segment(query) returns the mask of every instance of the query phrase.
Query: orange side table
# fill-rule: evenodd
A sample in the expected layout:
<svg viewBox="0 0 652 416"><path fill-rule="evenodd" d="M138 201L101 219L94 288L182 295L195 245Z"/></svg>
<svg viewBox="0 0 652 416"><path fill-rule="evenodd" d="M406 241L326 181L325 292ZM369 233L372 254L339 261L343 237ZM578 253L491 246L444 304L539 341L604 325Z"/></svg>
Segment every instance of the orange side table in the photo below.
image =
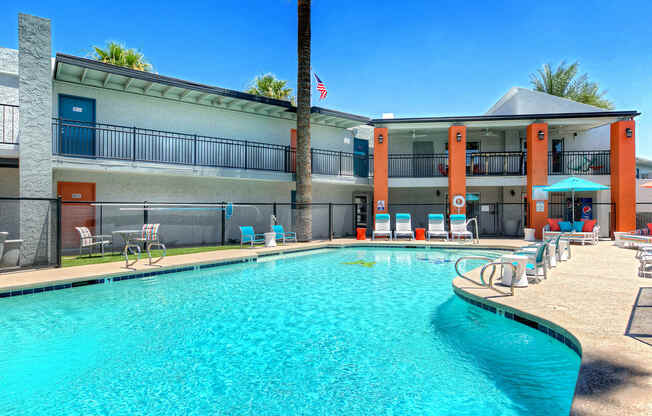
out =
<svg viewBox="0 0 652 416"><path fill-rule="evenodd" d="M360 228L356 228L356 239L359 240L366 240L366 228L362 227L358 227Z"/></svg>
<svg viewBox="0 0 652 416"><path fill-rule="evenodd" d="M415 239L418 240L425 240L425 228L415 228Z"/></svg>

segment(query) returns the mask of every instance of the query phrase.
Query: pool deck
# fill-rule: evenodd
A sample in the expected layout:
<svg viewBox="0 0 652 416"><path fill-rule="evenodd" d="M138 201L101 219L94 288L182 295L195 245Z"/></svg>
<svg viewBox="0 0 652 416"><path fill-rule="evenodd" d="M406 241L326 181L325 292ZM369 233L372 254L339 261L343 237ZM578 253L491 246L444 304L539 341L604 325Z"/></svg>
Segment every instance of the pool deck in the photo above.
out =
<svg viewBox="0 0 652 416"><path fill-rule="evenodd" d="M547 281L517 290L515 296L505 296L491 289L480 287L460 278L453 279L455 289L479 301L517 310L532 318L542 318L570 332L581 344L583 358L571 414L580 416L589 415L652 415L652 279L637 278L637 262L634 258L635 251L615 247L611 242L605 241L595 246L573 246L572 260L561 263L550 272ZM125 270L123 262L106 263L57 269L29 270L0 274L0 293L59 284L81 282L95 278L104 278L205 263L229 262L250 259L260 256L321 248L357 245L376 245L423 246L424 242L403 240L396 242L344 239L338 239L331 241L318 241L267 248L262 247L215 251L167 257L158 265L148 266L146 259ZM462 245L458 243L429 243L434 247L466 247L494 249L499 248L515 249L525 244L522 240L504 239L482 239L480 245ZM477 276L477 269L470 274Z"/></svg>
<svg viewBox="0 0 652 416"><path fill-rule="evenodd" d="M477 286L462 278L454 278L453 287L482 301L506 306L546 320L568 331L578 339L582 348L582 362L571 415L621 415L652 415L652 279L637 278L637 262L634 257L636 251L615 247L610 241L602 241L596 246L572 246L572 259L561 263L550 271L547 280L516 291L514 296L502 295L491 289ZM469 277L478 278L479 273L476 269Z"/></svg>

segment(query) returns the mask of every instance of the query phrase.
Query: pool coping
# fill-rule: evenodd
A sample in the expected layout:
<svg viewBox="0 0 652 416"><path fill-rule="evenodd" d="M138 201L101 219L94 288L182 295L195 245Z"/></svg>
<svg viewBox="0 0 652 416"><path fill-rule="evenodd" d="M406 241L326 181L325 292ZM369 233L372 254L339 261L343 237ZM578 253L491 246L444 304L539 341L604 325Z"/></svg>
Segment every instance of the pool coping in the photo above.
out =
<svg viewBox="0 0 652 416"><path fill-rule="evenodd" d="M255 261L259 258L301 252L305 252L329 248L364 247L427 248L447 248L484 250L488 249L497 250L513 250L519 246L519 240L515 240L515 245L509 244L486 244L434 243L427 244L417 241L373 241L369 240L361 241L356 240L340 241L335 240L312 243L301 243L293 245L281 246L263 251L232 256L226 251L205 252L221 254L227 258L202 261L191 261L169 266L146 266L155 268L143 270L135 270L121 268L118 272L105 272L84 274L81 276L48 280L37 282L0 286L0 298L5 298L104 283L108 281L120 281L199 269L223 266L231 264ZM0 278L9 275L18 276L29 273L38 273L53 272L83 268L89 266L75 266L70 268L56 269L43 269L36 271L17 271L9 273L0 274ZM90 266L106 266L124 264L121 262L110 262Z"/></svg>

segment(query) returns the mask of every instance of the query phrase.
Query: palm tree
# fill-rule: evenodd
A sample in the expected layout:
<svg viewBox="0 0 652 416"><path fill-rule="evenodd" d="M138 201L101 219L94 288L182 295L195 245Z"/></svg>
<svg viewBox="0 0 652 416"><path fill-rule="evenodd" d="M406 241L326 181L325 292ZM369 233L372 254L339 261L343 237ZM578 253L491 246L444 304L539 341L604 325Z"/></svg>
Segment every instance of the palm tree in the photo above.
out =
<svg viewBox="0 0 652 416"><path fill-rule="evenodd" d="M294 97L292 97L292 89L287 86L287 81L278 79L272 74L268 73L260 76L256 76L252 82L249 89L246 91L247 93L276 99L294 102Z"/></svg>
<svg viewBox="0 0 652 416"><path fill-rule="evenodd" d="M311 0L298 0L298 62L297 85L297 136L296 159L296 200L297 204L296 215L296 228L298 241L310 241L312 237L312 214L311 210L312 196L310 128L311 94L311 24L310 20L311 10Z"/></svg>
<svg viewBox="0 0 652 416"><path fill-rule="evenodd" d="M142 53L134 49L128 49L123 45L113 42L108 42L105 49L95 46L93 47L94 51L93 58L98 61L128 68L147 72L151 71L152 68L151 64L146 61Z"/></svg>
<svg viewBox="0 0 652 416"><path fill-rule="evenodd" d="M550 64L546 64L535 73L530 74L530 79L535 91L544 92L553 95L570 99L579 102L607 109L612 109L613 105L610 101L604 98L606 91L600 91L597 83L589 81L587 73L577 77L580 63L576 62L568 66L563 60L557 68L553 70Z"/></svg>

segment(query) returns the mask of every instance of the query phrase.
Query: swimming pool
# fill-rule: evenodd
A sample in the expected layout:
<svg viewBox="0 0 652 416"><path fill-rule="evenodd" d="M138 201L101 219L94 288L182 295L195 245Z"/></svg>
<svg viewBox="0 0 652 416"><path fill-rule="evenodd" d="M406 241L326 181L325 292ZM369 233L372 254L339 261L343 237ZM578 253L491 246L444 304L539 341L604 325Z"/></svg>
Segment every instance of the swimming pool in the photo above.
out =
<svg viewBox="0 0 652 416"><path fill-rule="evenodd" d="M322 250L283 257L268 257L252 262L0 299L0 415L70 415L74 414L149 415L336 415L433 415L534 415L569 414L580 357L565 345L536 330L464 302L451 289L455 260L469 250L376 248L347 248Z"/></svg>

